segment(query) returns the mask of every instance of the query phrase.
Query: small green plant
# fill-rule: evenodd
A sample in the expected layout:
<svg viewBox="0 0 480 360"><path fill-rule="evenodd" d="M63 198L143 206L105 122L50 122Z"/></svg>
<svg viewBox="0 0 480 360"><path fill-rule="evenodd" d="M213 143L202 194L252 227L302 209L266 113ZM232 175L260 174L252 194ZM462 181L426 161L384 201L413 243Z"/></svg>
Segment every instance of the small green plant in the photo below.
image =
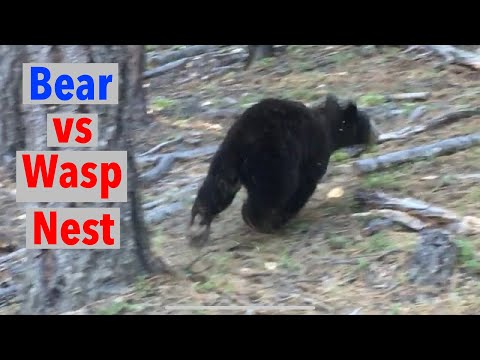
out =
<svg viewBox="0 0 480 360"><path fill-rule="evenodd" d="M200 283L198 283L194 285L195 291L199 292L200 293L204 293L211 292L217 289L218 287L218 285L214 279L208 279L207 281Z"/></svg>
<svg viewBox="0 0 480 360"><path fill-rule="evenodd" d="M352 52L344 51L340 51L336 53L329 56L329 59L336 63L336 64L341 65L346 63L352 59L353 59L354 55Z"/></svg>
<svg viewBox="0 0 480 360"><path fill-rule="evenodd" d="M399 182L394 174L387 172L376 173L370 174L363 178L362 182L364 187L372 189L377 189L381 188L386 189L395 189L399 186Z"/></svg>
<svg viewBox="0 0 480 360"><path fill-rule="evenodd" d="M275 58L271 57L265 57L267 58L260 59L258 62L258 63L261 67L266 68L271 67L275 61Z"/></svg>
<svg viewBox="0 0 480 360"><path fill-rule="evenodd" d="M152 285L145 276L139 276L136 281L134 285L134 286L136 293L143 297L151 296L153 294L154 290L153 286Z"/></svg>
<svg viewBox="0 0 480 360"><path fill-rule="evenodd" d="M459 238L455 240L458 251L458 260L461 266L470 271L475 272L480 272L480 261L476 258L474 246L470 240L465 238Z"/></svg>
<svg viewBox="0 0 480 360"><path fill-rule="evenodd" d="M98 315L116 315L131 311L134 311L138 310L138 307L123 300L118 300L120 301L115 301L108 305L104 307L97 310Z"/></svg>
<svg viewBox="0 0 480 360"><path fill-rule="evenodd" d="M341 150L339 150L332 154L331 158L332 162L341 163L346 161L350 159L350 158L349 154L345 151Z"/></svg>
<svg viewBox="0 0 480 360"><path fill-rule="evenodd" d="M358 100L358 104L361 106L377 106L385 102L385 96L380 94L370 93L368 94L362 95Z"/></svg>
<svg viewBox="0 0 480 360"><path fill-rule="evenodd" d="M396 304L392 304L390 309L389 312L390 315L399 315L400 313L400 305L395 303Z"/></svg>
<svg viewBox="0 0 480 360"><path fill-rule="evenodd" d="M385 232L380 232L378 233L373 235L368 239L367 246L367 250L370 252L377 252L386 250L390 248L392 244L388 236Z"/></svg>
<svg viewBox="0 0 480 360"><path fill-rule="evenodd" d="M230 254L222 254L224 255L217 256L215 260L216 264L217 271L220 272L227 272L229 268L229 266L232 260L232 255Z"/></svg>
<svg viewBox="0 0 480 360"><path fill-rule="evenodd" d="M347 247L351 240L344 236L334 236L328 239L328 241L329 247L334 250L345 249L343 248Z"/></svg>
<svg viewBox="0 0 480 360"><path fill-rule="evenodd" d="M286 253L282 255L279 262L280 266L292 271L296 271L299 270L300 266L291 256Z"/></svg>
<svg viewBox="0 0 480 360"><path fill-rule="evenodd" d="M153 102L154 111L155 110L160 111L170 107L174 105L175 103L175 101L174 100L162 97L156 97Z"/></svg>
<svg viewBox="0 0 480 360"><path fill-rule="evenodd" d="M355 267L355 272L361 272L369 268L370 262L365 258L360 258L359 260L358 258L357 264Z"/></svg>

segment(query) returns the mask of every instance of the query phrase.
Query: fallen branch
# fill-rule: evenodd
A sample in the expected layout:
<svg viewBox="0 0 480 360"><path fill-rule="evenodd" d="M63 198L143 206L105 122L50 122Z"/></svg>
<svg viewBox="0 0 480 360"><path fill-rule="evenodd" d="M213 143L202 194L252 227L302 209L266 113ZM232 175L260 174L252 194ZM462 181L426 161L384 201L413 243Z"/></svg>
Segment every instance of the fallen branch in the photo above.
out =
<svg viewBox="0 0 480 360"><path fill-rule="evenodd" d="M448 177L453 180L480 180L480 175L479 173L475 173L473 174L449 174ZM439 175L432 175L430 176L422 177L421 180L435 180L441 178L441 176Z"/></svg>
<svg viewBox="0 0 480 360"><path fill-rule="evenodd" d="M358 160L353 163L354 169L360 174L369 173L375 171L382 170L404 163L426 158L435 157L460 151L480 144L480 133L477 133L469 135L451 138L437 142L408 149L384 154L377 157L369 158Z"/></svg>
<svg viewBox="0 0 480 360"><path fill-rule="evenodd" d="M397 131L382 134L379 136L378 143L382 143L387 141L403 139L419 133L445 126L450 124L461 119L468 118L473 116L480 115L480 108L471 108L473 109L454 110L440 115L422 124L414 126L409 126L404 128Z"/></svg>
<svg viewBox="0 0 480 360"><path fill-rule="evenodd" d="M151 169L140 176L141 181L147 181L145 182L155 181L161 178L165 174L170 171L173 166L175 161L178 160L192 159L198 157L206 156L214 154L218 150L218 145L209 145L195 149L190 150L178 151L164 154L154 158L143 157L139 162L152 161L157 161L156 165Z"/></svg>
<svg viewBox="0 0 480 360"><path fill-rule="evenodd" d="M352 214L352 217L364 218L367 217L378 217L385 218L392 221L394 223L400 224L412 230L417 231L422 230L428 226L427 224L417 218L406 213L402 211L389 209L374 209L367 212L359 213Z"/></svg>
<svg viewBox="0 0 480 360"><path fill-rule="evenodd" d="M417 100L424 101L431 97L431 93L429 92L417 92L415 93L404 93L387 95L385 99L389 101L402 100Z"/></svg>
<svg viewBox="0 0 480 360"><path fill-rule="evenodd" d="M150 224L157 224L184 208L181 202L175 202L173 203L159 207L153 209L145 212L145 221Z"/></svg>
<svg viewBox="0 0 480 360"><path fill-rule="evenodd" d="M174 69L178 68L184 65L185 65L188 60L189 59L181 59L169 63L144 72L143 74L143 78L144 80L159 76Z"/></svg>
<svg viewBox="0 0 480 360"><path fill-rule="evenodd" d="M151 61L155 66L160 66L182 59L196 56L212 51L215 47L211 45L194 45L181 49L167 52L167 53L151 57Z"/></svg>
<svg viewBox="0 0 480 360"><path fill-rule="evenodd" d="M414 223L408 223L412 226L414 226L419 230L423 230L427 227L438 226L446 226L447 229L458 234L463 234L467 235L480 234L480 218L469 216L462 217L449 210L412 198L399 198L393 197L382 192L370 191L366 191L360 190L355 195L355 200L363 206L371 208L377 208L395 210L398 212L409 213L406 215L417 217L422 222ZM423 228L423 221L427 226ZM395 214L390 211L390 215Z"/></svg>
<svg viewBox="0 0 480 360"><path fill-rule="evenodd" d="M175 157L171 154L167 154L160 157L158 162L153 168L146 172L140 175L140 180L144 182L151 182L160 179L165 174L172 168L175 161Z"/></svg>
<svg viewBox="0 0 480 360"><path fill-rule="evenodd" d="M451 62L470 67L476 70L480 70L480 55L476 53L460 49L455 47L451 45L424 45L422 46L437 53L444 57L447 62Z"/></svg>
<svg viewBox="0 0 480 360"><path fill-rule="evenodd" d="M159 151L165 147L173 145L176 145L182 142L183 141L183 137L180 135L171 140L166 141L157 145L151 149L139 155L139 157L141 157L152 154Z"/></svg>

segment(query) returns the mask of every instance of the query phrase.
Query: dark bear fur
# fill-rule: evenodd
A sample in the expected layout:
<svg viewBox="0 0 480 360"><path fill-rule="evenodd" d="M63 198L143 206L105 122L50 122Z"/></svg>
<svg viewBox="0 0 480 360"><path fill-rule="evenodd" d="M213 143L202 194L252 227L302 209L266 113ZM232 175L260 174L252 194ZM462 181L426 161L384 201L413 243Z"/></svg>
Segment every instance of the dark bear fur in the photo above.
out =
<svg viewBox="0 0 480 360"><path fill-rule="evenodd" d="M207 176L199 190L192 209L189 240L191 246L198 247L204 246L209 237L210 226L214 218L231 204L241 185L247 189L248 198L242 206L242 217L249 226L260 232L269 233L281 228L302 209L315 190L318 182L326 172L331 154L341 148L354 145L365 145L376 141L376 132L366 114L358 110L356 104L350 102L343 108L333 95L328 95L324 105L310 108L299 102L280 99L265 99L246 110L233 124L212 160Z"/></svg>

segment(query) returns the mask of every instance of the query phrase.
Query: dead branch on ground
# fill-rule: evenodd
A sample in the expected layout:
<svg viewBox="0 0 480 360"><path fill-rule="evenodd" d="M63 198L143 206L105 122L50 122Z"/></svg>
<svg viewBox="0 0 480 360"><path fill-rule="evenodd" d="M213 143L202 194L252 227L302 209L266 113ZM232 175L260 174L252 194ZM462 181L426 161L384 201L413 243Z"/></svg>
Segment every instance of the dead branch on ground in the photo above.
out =
<svg viewBox="0 0 480 360"><path fill-rule="evenodd" d="M460 216L451 211L428 203L423 201L412 198L397 198L382 192L359 190L355 195L355 200L361 205L370 208L375 208L395 210L417 218L426 224L426 227L422 227L420 222L415 224L409 223L409 225L415 225L419 230L423 230L427 227L445 227L454 233L467 235L480 234L480 218L469 216ZM410 226L413 230L414 226Z"/></svg>
<svg viewBox="0 0 480 360"><path fill-rule="evenodd" d="M451 174L447 175L449 179L456 180L467 180L480 181L480 173L476 173L472 174ZM437 175L432 175L430 176L422 177L421 180L435 180L440 178L443 176Z"/></svg>
<svg viewBox="0 0 480 360"><path fill-rule="evenodd" d="M176 145L182 142L183 140L183 136L180 135L171 140L166 141L157 145L151 149L137 156L141 157L152 154L159 151L165 147L173 145Z"/></svg>
<svg viewBox="0 0 480 360"><path fill-rule="evenodd" d="M156 66L161 66L181 59L188 58L196 56L207 53L215 49L215 47L211 45L191 45L193 46L188 46L182 49L177 50L169 51L163 54L153 56L151 60Z"/></svg>
<svg viewBox="0 0 480 360"><path fill-rule="evenodd" d="M402 100L410 100L412 101L417 100L424 101L430 98L432 93L428 92L416 92L414 93L403 93L387 95L385 99L389 101Z"/></svg>
<svg viewBox="0 0 480 360"><path fill-rule="evenodd" d="M140 177L141 181L148 182L152 182L157 180L164 176L168 171L170 171L174 164L178 160L188 160L199 157L208 156L213 154L218 150L218 145L215 144L202 147L196 149L179 151L168 153L153 157L149 157L145 156L138 160L141 162L153 161L157 164L151 169L144 173Z"/></svg>
<svg viewBox="0 0 480 360"><path fill-rule="evenodd" d="M480 108L473 108L469 109L453 110L440 115L422 124L417 125L413 126L408 126L397 131L382 134L379 136L378 143L382 143L387 141L403 139L410 137L410 136L430 130L436 129L440 127L448 125L461 119L468 118L473 116L480 115Z"/></svg>
<svg viewBox="0 0 480 360"><path fill-rule="evenodd" d="M402 225L410 229L415 231L419 231L427 227L427 224L415 217L410 215L405 212L397 210L387 209L373 209L367 212L351 214L353 218L384 218L390 220L394 223Z"/></svg>
<svg viewBox="0 0 480 360"><path fill-rule="evenodd" d="M454 137L437 142L385 154L375 157L358 160L353 163L353 167L359 174L363 174L386 169L403 163L414 161L420 159L430 158L453 153L464 150L473 146L480 144L480 133L475 133L470 135Z"/></svg>
<svg viewBox="0 0 480 360"><path fill-rule="evenodd" d="M450 63L454 63L472 68L476 70L480 70L480 54L465 50L457 48L451 45L423 45L423 47L436 53L442 56L446 61Z"/></svg>
<svg viewBox="0 0 480 360"><path fill-rule="evenodd" d="M155 68L150 70L145 71L143 74L143 78L144 80L159 76L172 70L180 67L186 64L187 60L188 59L180 59Z"/></svg>

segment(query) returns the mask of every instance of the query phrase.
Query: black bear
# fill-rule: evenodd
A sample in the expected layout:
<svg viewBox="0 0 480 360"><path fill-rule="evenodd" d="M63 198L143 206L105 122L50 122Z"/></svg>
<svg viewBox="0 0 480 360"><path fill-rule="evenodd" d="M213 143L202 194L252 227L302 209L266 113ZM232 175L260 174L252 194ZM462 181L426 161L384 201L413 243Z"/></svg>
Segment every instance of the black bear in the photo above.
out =
<svg viewBox="0 0 480 360"><path fill-rule="evenodd" d="M198 192L192 208L189 232L189 245L195 247L203 247L208 240L211 224L214 218L231 204L236 194L243 185L246 189L248 197L242 208L242 219L252 228L263 233L270 233L282 227L300 211L316 189L318 181L324 176L332 153L341 148L354 145L367 145L376 142L377 132L366 114L358 109L355 103L350 101L342 107L334 95L328 94L324 104L311 108L297 101L281 99L265 99L247 109L233 124L213 158L206 177Z"/></svg>

